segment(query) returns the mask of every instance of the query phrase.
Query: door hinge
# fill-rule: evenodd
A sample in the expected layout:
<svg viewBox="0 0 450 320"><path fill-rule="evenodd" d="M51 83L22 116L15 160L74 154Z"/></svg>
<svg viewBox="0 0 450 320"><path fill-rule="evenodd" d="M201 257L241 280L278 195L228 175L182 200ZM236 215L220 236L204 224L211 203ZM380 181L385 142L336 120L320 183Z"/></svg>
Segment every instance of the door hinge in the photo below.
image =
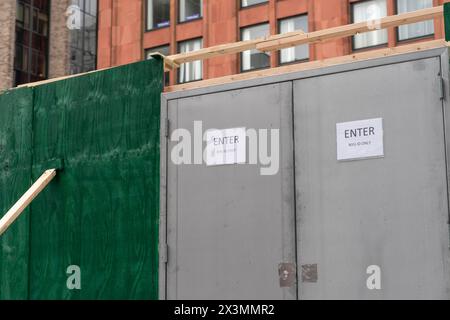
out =
<svg viewBox="0 0 450 320"><path fill-rule="evenodd" d="M167 118L165 122L165 137L167 138L169 137L170 129L170 120Z"/></svg>
<svg viewBox="0 0 450 320"><path fill-rule="evenodd" d="M441 94L440 98L441 100L445 100L446 97L445 92L446 87L445 83L445 79L444 79L441 74Z"/></svg>
<svg viewBox="0 0 450 320"><path fill-rule="evenodd" d="M166 244L161 244L160 249L160 256L161 262L166 263L168 262L168 245Z"/></svg>

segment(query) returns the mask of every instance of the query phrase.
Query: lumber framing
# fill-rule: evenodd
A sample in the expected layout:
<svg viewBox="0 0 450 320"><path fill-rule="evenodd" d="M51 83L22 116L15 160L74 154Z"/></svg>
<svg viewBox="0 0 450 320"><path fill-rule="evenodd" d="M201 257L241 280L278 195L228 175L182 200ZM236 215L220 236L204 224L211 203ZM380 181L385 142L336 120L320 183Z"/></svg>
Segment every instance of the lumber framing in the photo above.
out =
<svg viewBox="0 0 450 320"><path fill-rule="evenodd" d="M345 25L306 33L300 30L287 33L274 35L264 38L257 39L224 44L201 49L196 51L166 56L156 52L151 54L159 56L164 59L164 71L170 71L178 69L181 64L195 61L209 59L218 56L229 54L234 54L249 50L255 49L260 51L269 52L308 43L322 42L333 39L351 36L361 33L429 20L444 17L444 7L450 8L450 4L443 5L396 15L384 17L380 19ZM191 85L198 88L199 84L207 85L209 83L219 83L220 79L227 81L231 78L236 80L250 77L257 73L265 74L266 70L255 72L250 72L243 75L236 75L201 81L195 83ZM118 66L96 70L89 72L20 85L19 87L33 87L58 81L72 78L117 67ZM342 58L343 62L350 60L361 59L366 56L365 52L347 56L347 58L340 57L335 59ZM167 87L165 91L184 90L192 84L183 84ZM332 63L333 59L311 62L309 66ZM387 55L402 51L403 49L394 50L385 49ZM278 67L276 72L287 69L288 73L291 67ZM302 69L308 64L302 64ZM450 13L447 18L450 22ZM407 47L407 45L401 47Z"/></svg>
<svg viewBox="0 0 450 320"><path fill-rule="evenodd" d="M219 45L201 49L193 52L183 53L167 56L166 58L176 65L188 62L207 59L221 55L237 53L248 50L255 49L262 51L272 51L290 47L302 44L318 42L355 35L355 34L413 23L443 17L444 6L435 6L437 7L428 8L406 13L390 16L375 20L345 25L327 29L306 33L301 30L283 34L274 35L264 38Z"/></svg>
<svg viewBox="0 0 450 320"><path fill-rule="evenodd" d="M29 205L40 193L53 179L56 175L56 169L51 169L44 172L41 176L28 190L14 205L3 217L0 221L0 237L11 225Z"/></svg>
<svg viewBox="0 0 450 320"><path fill-rule="evenodd" d="M439 6L401 14L385 17L378 20L374 20L341 26L302 34L281 36L277 39L269 39L266 41L261 42L256 45L256 49L263 51L272 51L308 43L320 42L331 39L352 36L361 33L393 27L428 20L439 17L442 17L443 11L443 6Z"/></svg>
<svg viewBox="0 0 450 320"><path fill-rule="evenodd" d="M169 92L182 91L194 89L240 81L253 79L257 78L277 75L309 70L343 64L391 56L436 48L448 47L449 45L445 40L439 39L425 42L421 42L389 48L361 52L349 55L332 58L327 59L295 64L269 69L260 70L216 78L166 87L164 92Z"/></svg>

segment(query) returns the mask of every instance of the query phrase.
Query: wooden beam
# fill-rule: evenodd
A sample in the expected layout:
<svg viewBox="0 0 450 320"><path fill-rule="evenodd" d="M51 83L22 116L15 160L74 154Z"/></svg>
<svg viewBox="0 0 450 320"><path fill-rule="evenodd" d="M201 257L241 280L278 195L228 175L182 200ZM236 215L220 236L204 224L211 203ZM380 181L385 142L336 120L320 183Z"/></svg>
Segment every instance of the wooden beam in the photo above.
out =
<svg viewBox="0 0 450 320"><path fill-rule="evenodd" d="M180 65L176 63L171 59L164 55L159 52L151 52L149 55L153 57L158 57L164 60L164 71L170 71L180 67Z"/></svg>
<svg viewBox="0 0 450 320"><path fill-rule="evenodd" d="M346 25L312 32L303 34L293 35L287 35L278 39L270 39L261 42L256 45L256 48L261 51L272 51L308 43L318 42L340 37L352 36L361 33L418 22L440 17L443 13L443 6L438 6L436 7L428 8L406 13L385 17L378 20L369 21Z"/></svg>
<svg viewBox="0 0 450 320"><path fill-rule="evenodd" d="M199 60L208 59L220 55L231 54L253 49L256 49L256 44L265 39L263 38L260 39L243 41L226 44L219 45L201 49L192 52L182 53L173 55L167 57L178 64Z"/></svg>
<svg viewBox="0 0 450 320"><path fill-rule="evenodd" d="M27 207L39 194L51 181L56 175L56 169L52 169L45 171L42 175L30 188L14 205L3 217L0 221L0 237L9 227L20 215Z"/></svg>
<svg viewBox="0 0 450 320"><path fill-rule="evenodd" d="M105 68L82 73L70 75L54 78L24 84L17 86L17 88L30 87L34 87L46 84L52 83L57 81L69 79L78 77L86 75L115 68L120 66L115 66L111 67Z"/></svg>
<svg viewBox="0 0 450 320"><path fill-rule="evenodd" d="M392 16L385 17L375 21L370 21L352 24L306 33L300 30L259 39L243 41L219 45L201 49L193 52L182 53L165 57L171 60L178 65L183 63L207 59L221 55L238 53L246 50L257 49L261 51L271 51L294 46L306 43L310 43L322 41L354 35L360 33L418 22L440 17L443 15L443 6L428 8Z"/></svg>
<svg viewBox="0 0 450 320"><path fill-rule="evenodd" d="M276 68L261 70L216 78L199 81L166 87L164 92L169 92L182 91L205 87L258 78L314 69L353 62L397 55L407 53L437 48L447 47L448 43L442 39L435 40L404 45L396 47L367 51L361 52L349 55L326 59L302 63L292 64Z"/></svg>

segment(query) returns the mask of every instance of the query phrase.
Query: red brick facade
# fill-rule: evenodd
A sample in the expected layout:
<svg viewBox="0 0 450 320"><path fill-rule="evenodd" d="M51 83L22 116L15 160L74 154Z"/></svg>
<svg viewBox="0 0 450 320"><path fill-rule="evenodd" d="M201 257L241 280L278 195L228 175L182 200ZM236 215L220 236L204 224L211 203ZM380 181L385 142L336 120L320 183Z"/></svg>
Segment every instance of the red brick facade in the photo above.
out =
<svg viewBox="0 0 450 320"><path fill-rule="evenodd" d="M304 14L308 14L309 31L313 31L351 23L350 4L361 0L270 0L265 3L246 8L240 8L240 0L203 0L203 19L177 24L177 0L171 0L170 17L171 23L169 27L145 32L145 0L99 0L98 65L98 69L143 60L145 49L166 45L170 45L171 54L177 53L177 42L185 40L203 37L203 47L208 47L220 44L239 41L241 27L270 22L271 34L278 34L278 19ZM205 60L203 66L203 79L239 73L239 54L234 54ZM310 60L320 59L349 54L352 53L351 38L345 38L318 44L310 45ZM424 41L434 39L443 38L443 19L435 19L435 35L413 41ZM388 33L388 47L398 46L395 28L389 28ZM388 15L396 15L395 0L387 0ZM271 66L275 68L278 64L277 53L271 56ZM176 72L171 72L170 79L171 84L176 84ZM439 5L450 0L433 0L435 6Z"/></svg>

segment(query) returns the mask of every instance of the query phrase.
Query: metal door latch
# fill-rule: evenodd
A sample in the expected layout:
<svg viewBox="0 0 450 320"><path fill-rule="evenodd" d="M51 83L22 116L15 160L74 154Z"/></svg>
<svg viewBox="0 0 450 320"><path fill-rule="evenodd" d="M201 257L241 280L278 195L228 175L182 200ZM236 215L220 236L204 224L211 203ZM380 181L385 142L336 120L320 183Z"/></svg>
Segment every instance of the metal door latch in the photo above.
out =
<svg viewBox="0 0 450 320"><path fill-rule="evenodd" d="M280 263L278 268L280 284L280 287L285 288L294 286L296 281L296 268L295 264L291 263Z"/></svg>
<svg viewBox="0 0 450 320"><path fill-rule="evenodd" d="M318 280L318 269L317 264L305 264L307 265L302 265L302 282L316 283Z"/></svg>

